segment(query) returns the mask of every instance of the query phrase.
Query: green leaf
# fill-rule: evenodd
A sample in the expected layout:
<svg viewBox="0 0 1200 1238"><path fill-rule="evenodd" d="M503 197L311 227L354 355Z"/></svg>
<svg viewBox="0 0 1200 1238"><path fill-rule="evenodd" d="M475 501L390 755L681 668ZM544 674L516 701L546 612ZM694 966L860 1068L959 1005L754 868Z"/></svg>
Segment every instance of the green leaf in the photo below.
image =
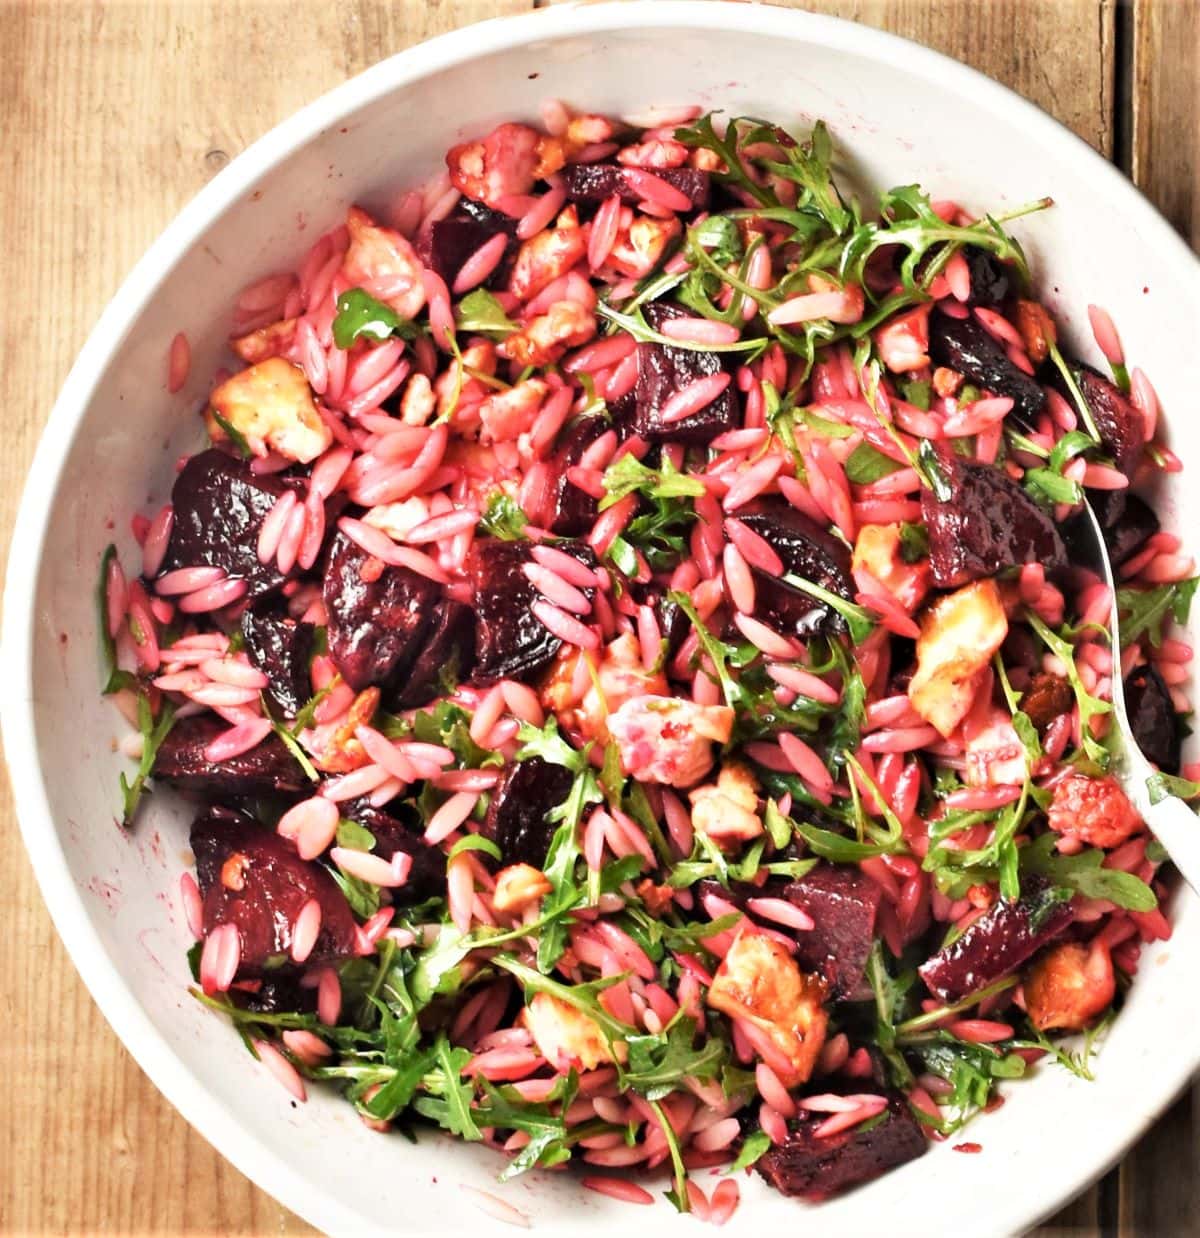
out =
<svg viewBox="0 0 1200 1238"><path fill-rule="evenodd" d="M416 1101L415 1107L417 1111L436 1121L452 1134L469 1141L480 1141L483 1137L472 1112L473 1088L462 1081L461 1071L471 1060L471 1051L460 1047L452 1047L444 1033L439 1036L434 1048L434 1058L441 1074L434 1086L437 1096L423 1096Z"/></svg>
<svg viewBox="0 0 1200 1238"><path fill-rule="evenodd" d="M929 556L929 543L927 531L924 526L906 521L901 523L900 532L900 550L903 561L908 564L914 564Z"/></svg>
<svg viewBox="0 0 1200 1238"><path fill-rule="evenodd" d="M517 324L509 318L498 300L489 290L477 288L465 296L458 304L456 311L456 323L458 330L468 334L480 334L498 338L502 338L518 330Z"/></svg>
<svg viewBox="0 0 1200 1238"><path fill-rule="evenodd" d="M448 860L462 853L470 851L482 851L498 862L503 861L503 855L498 845L491 839L479 834L467 834L458 840L451 848L447 855Z"/></svg>
<svg viewBox="0 0 1200 1238"><path fill-rule="evenodd" d="M409 978L409 985L414 1001L420 1009L429 1004L435 996L442 996L456 992L462 985L462 974L459 966L473 947L471 939L460 934L451 927L443 925L435 942L420 954Z"/></svg>
<svg viewBox="0 0 1200 1238"><path fill-rule="evenodd" d="M773 844L778 850L782 850L788 846L793 836L793 825L789 818L780 811L777 803L772 799L768 799L766 805L764 816L764 826Z"/></svg>
<svg viewBox="0 0 1200 1238"><path fill-rule="evenodd" d="M1046 645L1063 663L1070 683L1075 694L1079 712L1083 749L1088 757L1103 769L1107 769L1110 759L1107 749L1092 735L1090 725L1092 718L1110 713L1112 709L1111 703L1104 701L1088 692L1082 681L1075 661L1074 648L1065 637L1052 631L1036 613L1026 610L1026 620Z"/></svg>
<svg viewBox="0 0 1200 1238"><path fill-rule="evenodd" d="M125 689L138 690L138 681L136 676L117 667L116 643L108 630L107 581L110 565L117 556L116 545L109 544L101 557L97 594L97 629L100 641L100 656L102 672L102 694L109 695Z"/></svg>
<svg viewBox="0 0 1200 1238"><path fill-rule="evenodd" d="M729 1059L729 1048L723 1041L711 1034L697 1049L695 1042L697 1031L695 1020L678 1016L661 1035L633 1035L626 1038L628 1061L621 1069L620 1082L622 1089L632 1089L652 1101L661 1099L677 1089L688 1076L703 1081L714 1078Z"/></svg>
<svg viewBox="0 0 1200 1238"><path fill-rule="evenodd" d="M1073 855L1061 855L1054 852L1056 836L1050 834L1039 837L1020 851L1021 868L1047 878L1054 886L1062 887L1090 898L1108 900L1127 910L1145 912L1154 910L1158 905L1158 900L1150 886L1131 873L1103 867L1105 853L1097 849L1088 849Z"/></svg>
<svg viewBox="0 0 1200 1238"><path fill-rule="evenodd" d="M847 600L815 583L789 572L784 574L783 579L786 583L808 594L838 613L846 622L852 642L857 645L865 641L875 627L875 620L865 608L853 602Z"/></svg>
<svg viewBox="0 0 1200 1238"><path fill-rule="evenodd" d="M942 1117L935 1119L913 1108L918 1120L945 1135L956 1131L987 1105L991 1097L996 1080L1020 1078L1026 1073L1026 1062L1018 1053L987 1045L979 1045L959 1040L944 1031L929 1039L910 1046L910 1051L920 1058L926 1072L936 1075L952 1085L952 1092L938 1101Z"/></svg>
<svg viewBox="0 0 1200 1238"><path fill-rule="evenodd" d="M130 783L123 774L119 777L123 798L123 824L127 827L132 825L147 779L152 773L159 749L172 728L176 718L176 706L164 697L161 704L158 718L154 717L147 696L139 694L137 710L138 725L143 741L142 755L134 778Z"/></svg>
<svg viewBox="0 0 1200 1238"><path fill-rule="evenodd" d="M362 288L356 287L346 291L338 298L336 315L331 326L334 342L339 349L349 350L360 338L380 343L394 336L407 340L417 339L421 331L416 324L402 318L387 305L369 294Z"/></svg>
<svg viewBox="0 0 1200 1238"><path fill-rule="evenodd" d="M659 1102L651 1099L649 1102L669 1149L673 1169L674 1181L673 1191L664 1193L680 1213L690 1212L690 1201L687 1189L688 1176L683 1161L678 1138L671 1123L667 1118Z"/></svg>
<svg viewBox="0 0 1200 1238"><path fill-rule="evenodd" d="M858 445L846 460L845 469L848 480L853 484L866 485L877 481L899 470L903 466L866 441Z"/></svg>
<svg viewBox="0 0 1200 1238"><path fill-rule="evenodd" d="M901 394L905 402L925 412L929 411L932 398L932 391L930 382L926 380L916 380L909 378L901 378L898 383Z"/></svg>
<svg viewBox="0 0 1200 1238"><path fill-rule="evenodd" d="M1181 625L1186 623L1200 577L1194 577L1178 582L1172 582L1148 589L1140 589L1129 586L1118 587L1116 597L1122 648L1128 647L1145 635L1156 649L1161 644L1166 624L1171 620Z"/></svg>
<svg viewBox="0 0 1200 1238"><path fill-rule="evenodd" d="M563 1002L586 1015L597 1025L610 1045L619 1042L624 1042L631 1030L629 1026L609 1014L597 999L599 993L626 978L627 972L582 984L565 984L526 965L511 955L499 954L492 960L495 965L508 972L516 979L527 999L533 994L545 993Z"/></svg>
<svg viewBox="0 0 1200 1238"><path fill-rule="evenodd" d="M728 1172L731 1176L751 1167L759 1160L772 1145L770 1137L760 1129L752 1132L746 1136L736 1157L730 1166Z"/></svg>
<svg viewBox="0 0 1200 1238"><path fill-rule="evenodd" d="M495 491L490 497L485 511L480 518L480 527L489 535L505 541L524 540L528 517L515 500L502 491Z"/></svg>
<svg viewBox="0 0 1200 1238"><path fill-rule="evenodd" d="M1056 345L1052 342L1049 346L1049 356L1058 370L1087 431L1094 443L1100 443L1102 440L1091 411L1082 393L1075 373L1062 356Z"/></svg>
<svg viewBox="0 0 1200 1238"><path fill-rule="evenodd" d="M338 824L336 832L336 845L340 848L368 853L373 851L377 840L370 830L358 823L347 818L340 818Z"/></svg>
<svg viewBox="0 0 1200 1238"><path fill-rule="evenodd" d="M244 461L251 458L253 453L244 434L240 431L219 412L211 406L208 411Z"/></svg>
<svg viewBox="0 0 1200 1238"><path fill-rule="evenodd" d="M1150 777L1146 783L1150 804L1154 805L1171 796L1190 801L1200 795L1200 783L1181 777L1159 772Z"/></svg>
<svg viewBox="0 0 1200 1238"><path fill-rule="evenodd" d="M913 1080L912 1072L897 1045L897 1019L917 978L916 972L910 971L893 978L886 968L883 952L883 943L877 939L873 942L866 969L866 978L873 992L875 1008L875 1040L889 1068L893 1084L901 1089L910 1086Z"/></svg>
<svg viewBox="0 0 1200 1238"><path fill-rule="evenodd" d="M706 487L699 478L677 470L669 457L664 457L660 469L648 467L628 451L604 471L603 484L606 493L598 508L603 511L631 493L638 493L649 499L701 498L706 492Z"/></svg>

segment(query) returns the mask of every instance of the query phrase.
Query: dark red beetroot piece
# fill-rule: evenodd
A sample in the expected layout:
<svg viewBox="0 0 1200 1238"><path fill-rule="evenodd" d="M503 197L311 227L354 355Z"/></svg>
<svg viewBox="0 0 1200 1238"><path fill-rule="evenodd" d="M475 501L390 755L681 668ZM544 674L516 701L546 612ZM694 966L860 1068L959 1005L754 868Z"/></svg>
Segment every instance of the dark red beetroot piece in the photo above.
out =
<svg viewBox="0 0 1200 1238"><path fill-rule="evenodd" d="M1090 411L1103 445L1112 456L1117 468L1131 478L1141 459L1144 447L1144 421L1141 414L1111 381L1082 363L1070 363L1071 372ZM1058 385L1071 407L1076 406L1060 377Z"/></svg>
<svg viewBox="0 0 1200 1238"><path fill-rule="evenodd" d="M424 842L419 824L407 821L373 806L365 798L342 804L342 815L369 830L375 838L373 853L388 861L399 851L413 856L413 865L408 878L403 886L393 889L393 901L398 905L415 904L444 894L446 887L446 858L441 850Z"/></svg>
<svg viewBox="0 0 1200 1238"><path fill-rule="evenodd" d="M1009 276L1007 267L991 253L977 246L967 245L960 250L966 262L970 278L970 293L967 304L996 307L1007 297L1009 289Z"/></svg>
<svg viewBox="0 0 1200 1238"><path fill-rule="evenodd" d="M204 566L222 568L229 577L247 580L251 600L280 587L285 579L272 563L266 566L258 560L257 545L261 523L287 487L278 476L253 474L245 462L214 448L192 456L179 474L172 489L173 526L162 568L164 572L187 567Z"/></svg>
<svg viewBox="0 0 1200 1238"><path fill-rule="evenodd" d="M346 682L357 691L387 682L395 675L403 674L413 662L434 619L434 608L441 591L436 583L405 568L385 566L376 580L364 581L361 572L370 557L339 530L331 544L323 587L323 599L327 610L329 654Z"/></svg>
<svg viewBox="0 0 1200 1238"><path fill-rule="evenodd" d="M408 671L396 684L389 705L398 710L418 708L450 691L469 675L473 664L474 638L474 617L470 607L447 597L437 604L432 627L419 654Z"/></svg>
<svg viewBox="0 0 1200 1238"><path fill-rule="evenodd" d="M714 880L702 880L697 887L701 898L711 894L746 909L747 900L758 897L782 898L808 913L815 923L811 930L788 933L797 943L795 958L801 969L824 979L831 999L843 1000L860 988L874 939L876 917L882 893L880 886L856 870L823 863L796 881L770 880L761 887L740 883L727 888ZM764 920L770 928L778 930L778 925Z"/></svg>
<svg viewBox="0 0 1200 1238"><path fill-rule="evenodd" d="M1135 668L1124 680L1124 691L1128 717L1133 735L1145 756L1163 772L1177 774L1180 768L1182 742L1178 718L1171 700L1169 689L1156 668L1146 665Z"/></svg>
<svg viewBox="0 0 1200 1238"><path fill-rule="evenodd" d="M509 765L494 792L485 819L484 832L498 844L505 865L523 862L540 868L545 865L548 848L557 825L546 820L548 814L565 800L572 786L572 775L565 767L547 762L538 757L532 757Z"/></svg>
<svg viewBox="0 0 1200 1238"><path fill-rule="evenodd" d="M755 1166L768 1183L783 1194L818 1201L860 1185L924 1154L929 1143L902 1093L889 1089L880 1089L889 1102L878 1123L865 1130L855 1129L822 1138L814 1133L827 1114L806 1115L789 1124L788 1141L768 1149Z"/></svg>
<svg viewBox="0 0 1200 1238"><path fill-rule="evenodd" d="M269 681L268 691L278 708L288 717L294 717L312 695L309 669L315 634L315 625L298 622L289 617L285 609L267 601L248 608L242 615L242 630L249 661L265 674Z"/></svg>
<svg viewBox="0 0 1200 1238"><path fill-rule="evenodd" d="M229 727L224 720L213 714L202 714L176 722L159 748L152 775L178 788L217 798L246 798L276 794L288 796L303 794L311 786L300 766L274 733L248 752L214 765L204 757L204 749Z"/></svg>
<svg viewBox="0 0 1200 1238"><path fill-rule="evenodd" d="M333 878L321 865L301 860L290 843L245 813L216 806L193 823L190 836L203 902L203 928L206 936L225 923L237 924L241 948L238 976L256 975L272 960L288 961L296 917L309 900L316 899L322 908L321 928L308 963L333 960L354 954L356 925L350 908Z"/></svg>
<svg viewBox="0 0 1200 1238"><path fill-rule="evenodd" d="M936 446L938 470L950 494L942 500L931 489L922 489L921 508L929 539L929 559L933 583L940 588L955 588L971 581L991 577L1006 568L1040 562L1050 574L1062 569L1068 561L1062 539L1050 516L1013 480L992 465L966 461L945 443Z"/></svg>
<svg viewBox="0 0 1200 1238"><path fill-rule="evenodd" d="M1045 395L1040 385L1011 361L1001 345L974 317L960 319L935 311L930 318L930 355L935 365L947 367L963 374L970 383L993 395L1011 397L1014 403L1011 415L1028 429L1045 405Z"/></svg>
<svg viewBox="0 0 1200 1238"><path fill-rule="evenodd" d="M567 470L577 465L585 452L609 428L605 417L585 417L578 420L560 436L558 449L548 462L549 476L548 490L550 506L540 521L551 532L559 536L578 537L589 531L598 514L598 501L567 479Z"/></svg>
<svg viewBox="0 0 1200 1238"><path fill-rule="evenodd" d="M1075 916L1070 904L1053 898L1045 882L1026 878L1023 882L1024 895L1015 902L999 901L966 929L961 936L927 960L918 970L930 992L945 1003L955 1002L1014 971L1044 945L1064 930Z"/></svg>
<svg viewBox="0 0 1200 1238"><path fill-rule="evenodd" d="M714 401L682 421L668 423L661 419L661 409L677 393L699 379L716 375L724 369L720 353L647 342L638 344L638 376L635 392L636 403L632 431L650 442L680 442L693 445L706 445L715 437L735 427L739 420L737 400L732 382ZM685 311L671 305L652 303L643 310L647 321L657 331L667 319L687 316Z"/></svg>
<svg viewBox="0 0 1200 1238"><path fill-rule="evenodd" d="M428 254L421 255L446 282L450 287L465 263L478 249L497 234L504 233L510 238L504 256L484 286L499 287L506 284L512 259L517 249L516 232L518 220L468 198L462 198L453 214L432 224Z"/></svg>
<svg viewBox="0 0 1200 1238"><path fill-rule="evenodd" d="M1160 528L1159 520L1151 508L1138 496L1123 490L1108 491L1090 490L1087 497L1101 527L1113 566L1118 568L1135 555ZM1092 529L1085 513L1080 512L1068 519L1062 527L1063 538L1073 558L1089 562L1094 558Z"/></svg>
<svg viewBox="0 0 1200 1238"><path fill-rule="evenodd" d="M474 589L476 662L471 682L485 684L503 678L529 679L548 666L557 654L562 642L548 630L532 612L532 606L541 596L525 576L522 568L532 560L530 543L487 539L474 543L465 569ZM559 546L593 568L595 559L590 550L578 544L563 543Z"/></svg>
<svg viewBox="0 0 1200 1238"><path fill-rule="evenodd" d="M779 895L808 913L815 923L812 931L796 933L797 947L796 959L803 970L821 975L825 980L834 999L843 998L854 992L862 983L874 937L875 923L882 892L878 884L854 869L828 864L819 864L802 878L786 883Z"/></svg>
<svg viewBox="0 0 1200 1238"><path fill-rule="evenodd" d="M844 543L783 500L771 498L754 502L737 513L744 523L770 543L783 562L786 572L802 578L848 600L854 596L850 567L850 554ZM802 637L819 631L842 630L843 621L833 610L801 590L754 568L761 618Z"/></svg>
<svg viewBox="0 0 1200 1238"><path fill-rule="evenodd" d="M600 203L611 197L614 192L620 194L623 204L636 205L644 197L631 186L629 178L630 169L616 163L569 164L559 172L571 201ZM696 210L708 207L710 190L710 175L705 171L688 168L653 169L651 173L686 195Z"/></svg>

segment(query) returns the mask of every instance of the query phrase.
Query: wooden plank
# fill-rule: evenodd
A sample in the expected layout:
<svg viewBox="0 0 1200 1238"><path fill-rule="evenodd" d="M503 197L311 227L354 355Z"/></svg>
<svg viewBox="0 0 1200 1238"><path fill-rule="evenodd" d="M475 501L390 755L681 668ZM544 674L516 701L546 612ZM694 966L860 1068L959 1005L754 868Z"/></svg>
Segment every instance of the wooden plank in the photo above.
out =
<svg viewBox="0 0 1200 1238"><path fill-rule="evenodd" d="M0 355L5 356L5 450L0 455L0 527L5 551L20 491L42 421L86 333L128 269L187 200L243 146L311 99L392 52L447 29L530 6L529 0L337 0L126 0L122 3L7 1L0 8L5 70L0 86L0 127L8 144L6 187L0 198L0 225L16 242L5 257L6 313L0 316ZM7 784L0 805L0 870L5 876L5 932L0 935L0 1005L13 1081L0 1108L0 1231L4 1233L307 1233L311 1230L243 1178L174 1112L115 1039L89 998L52 928L18 838Z"/></svg>
<svg viewBox="0 0 1200 1238"><path fill-rule="evenodd" d="M1200 246L1200 190L1197 168L1200 163L1200 0L1136 0L1133 7L1132 68L1132 177L1181 233Z"/></svg>

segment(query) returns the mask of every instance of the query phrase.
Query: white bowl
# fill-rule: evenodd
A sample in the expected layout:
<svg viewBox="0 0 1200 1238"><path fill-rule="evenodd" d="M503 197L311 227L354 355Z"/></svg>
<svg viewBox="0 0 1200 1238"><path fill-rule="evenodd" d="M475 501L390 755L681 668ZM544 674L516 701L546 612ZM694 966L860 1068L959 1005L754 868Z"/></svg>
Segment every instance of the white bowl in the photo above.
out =
<svg viewBox="0 0 1200 1238"><path fill-rule="evenodd" d="M280 126L225 169L170 225L110 303L67 380L39 447L16 526L5 598L3 732L26 844L57 927L102 1011L144 1069L182 1114L250 1178L327 1232L493 1233L462 1184L499 1191L544 1231L565 1236L631 1223L629 1208L583 1191L566 1175L539 1174L496 1189L494 1154L429 1136L417 1146L368 1132L340 1098L320 1091L300 1108L242 1050L230 1028L185 995L187 931L175 900L186 840L187 810L160 794L132 835L116 825L120 720L98 694L93 588L101 549L111 539L130 554L129 515L167 494L177 453L197 447L201 430L192 412L221 356L232 295L253 277L289 265L355 200L369 205L437 170L448 145L505 117L535 117L540 99L555 95L582 109L619 113L690 102L797 123L824 116L861 177L880 186L914 182L975 207L1003 207L1051 194L1059 207L1019 226L1047 297L1085 355L1095 351L1079 328L1089 301L1111 309L1130 355L1154 377L1182 456L1200 465L1192 402L1200 287L1196 259L1152 208L1099 156L1028 103L962 65L880 32L798 11L671 2L563 8L478 25L407 51L347 83ZM747 1178L731 1236L816 1223L826 1235L872 1232L884 1215L892 1233L1007 1233L1025 1228L1083 1187L1147 1127L1200 1063L1199 904L1191 895L1175 900L1173 941L1148 955L1089 1086L1050 1066L1008 1088L1008 1105L970 1128L984 1153L958 1156L948 1145L815 1213ZM193 344L192 379L182 396L168 398L162 385L168 341L183 328ZM1175 487L1171 520L1189 530L1200 522L1200 487ZM665 1233L695 1232L662 1202L651 1221Z"/></svg>

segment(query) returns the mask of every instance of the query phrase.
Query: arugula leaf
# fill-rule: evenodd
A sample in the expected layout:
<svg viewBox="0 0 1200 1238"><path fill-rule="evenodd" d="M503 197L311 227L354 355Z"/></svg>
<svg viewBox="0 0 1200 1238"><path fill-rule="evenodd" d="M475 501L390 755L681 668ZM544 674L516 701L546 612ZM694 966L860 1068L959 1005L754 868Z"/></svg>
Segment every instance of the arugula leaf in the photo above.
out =
<svg viewBox="0 0 1200 1238"><path fill-rule="evenodd" d="M487 289L477 288L465 296L458 304L456 311L456 327L467 334L481 334L501 339L519 329L507 315L497 298Z"/></svg>
<svg viewBox="0 0 1200 1238"><path fill-rule="evenodd" d="M739 128L743 123L756 124L760 122L746 122L741 118L730 121L723 137L717 134L713 121L713 113L698 118L690 127L676 128L675 139L692 149L706 149L716 154L724 166L712 174L717 181L736 185L763 206L778 206L779 202L774 192L763 186L748 172L740 151Z"/></svg>
<svg viewBox="0 0 1200 1238"><path fill-rule="evenodd" d="M661 467L656 469L643 464L633 453L627 452L604 471L603 484L606 494L599 504L599 510L604 511L629 494L636 493L651 499L673 499L702 497L706 492L706 487L700 479L676 469L670 458L664 456Z"/></svg>
<svg viewBox="0 0 1200 1238"><path fill-rule="evenodd" d="M1154 806L1170 796L1175 796L1185 800L1190 800L1200 796L1200 782L1164 773L1158 772L1151 776L1146 783L1150 804Z"/></svg>
<svg viewBox="0 0 1200 1238"><path fill-rule="evenodd" d="M760 1129L752 1132L746 1136L738 1153L727 1172L731 1176L741 1171L752 1167L772 1145L770 1137Z"/></svg>
<svg viewBox="0 0 1200 1238"><path fill-rule="evenodd" d="M467 834L458 840L451 848L447 855L448 860L462 853L470 851L483 851L499 863L503 860L503 855L498 845L491 839L479 834Z"/></svg>
<svg viewBox="0 0 1200 1238"><path fill-rule="evenodd" d="M628 1060L621 1070L621 1086L638 1092L651 1101L662 1099L678 1088L684 1078L691 1077L703 1081L714 1078L729 1059L729 1050L724 1041L710 1034L699 1047L694 1047L697 1027L693 1019L677 1016L661 1035L633 1035L626 1038Z"/></svg>
<svg viewBox="0 0 1200 1238"><path fill-rule="evenodd" d="M208 411L216 423L222 430L243 460L249 460L253 454L245 435L214 408L210 407Z"/></svg>
<svg viewBox="0 0 1200 1238"><path fill-rule="evenodd" d="M340 866L333 867L327 866L327 870L341 889L353 911L365 920L379 910L381 899L379 887L342 870ZM336 836L336 845L340 848L364 852L372 851L376 843L374 835L364 827L351 820L343 818L339 820Z"/></svg>
<svg viewBox="0 0 1200 1238"><path fill-rule="evenodd" d="M436 997L453 993L461 987L463 980L460 965L473 947L471 940L461 935L451 927L444 925L435 941L420 954L409 977L409 985L414 1001L421 1010Z"/></svg>
<svg viewBox="0 0 1200 1238"><path fill-rule="evenodd" d="M783 577L784 582L799 589L820 601L840 615L845 620L852 642L856 645L861 644L875 628L875 620L866 608L845 599L821 586L787 571Z"/></svg>
<svg viewBox="0 0 1200 1238"><path fill-rule="evenodd" d="M665 335L649 326L640 312L632 314L618 310L602 298L597 302L596 313L613 325L611 334L620 328L639 342L648 342L686 351L717 353L744 354L744 360L748 363L764 353L770 342L766 337L748 338L727 344L698 343Z"/></svg>
<svg viewBox="0 0 1200 1238"><path fill-rule="evenodd" d="M680 1214L690 1212L690 1200L687 1189L688 1176L683 1161L678 1138L671 1123L666 1116L659 1102L654 1099L649 1102L669 1149L673 1169L674 1185L672 1190L664 1193Z"/></svg>
<svg viewBox="0 0 1200 1238"><path fill-rule="evenodd" d="M857 446L847 459L844 466L848 480L853 484L862 485L871 484L899 470L903 466L866 441Z"/></svg>
<svg viewBox="0 0 1200 1238"><path fill-rule="evenodd" d="M138 726L143 739L143 746L138 768L133 781L128 781L124 773L120 774L120 783L123 799L123 824L127 827L131 826L140 802L147 778L151 775L158 751L174 724L176 717L176 706L164 697L157 720L153 714L147 696L141 693L138 698L137 712Z"/></svg>
<svg viewBox="0 0 1200 1238"><path fill-rule="evenodd" d="M1091 718L1112 713L1112 704L1090 694L1083 683L1076 665L1073 646L1062 636L1052 631L1037 614L1030 610L1026 610L1026 620L1051 651L1062 661L1077 701L1081 726L1082 747L1087 756L1104 770L1108 768L1110 755L1104 745L1095 739L1091 731Z"/></svg>
<svg viewBox="0 0 1200 1238"><path fill-rule="evenodd" d="M1055 836L1047 833L1020 850L1021 868L1044 877L1055 885L1091 898L1108 900L1128 910L1147 912L1158 907L1158 900L1150 886L1131 873L1103 867L1105 853L1097 849L1087 849L1073 855L1055 854Z"/></svg>
<svg viewBox="0 0 1200 1238"><path fill-rule="evenodd" d="M621 973L586 983L573 985L565 984L526 965L511 955L499 954L493 960L494 965L508 972L517 980L527 998L530 994L545 993L565 1003L587 1016L597 1025L609 1044L624 1042L631 1030L629 1026L608 1013L598 1000L598 994L625 979L628 973Z"/></svg>
<svg viewBox="0 0 1200 1238"><path fill-rule="evenodd" d="M528 517L515 500L502 491L495 491L489 498L487 507L480 519L480 527L491 536L507 541L524 540Z"/></svg>
<svg viewBox="0 0 1200 1238"><path fill-rule="evenodd" d="M955 1132L988 1104L996 1080L1020 1078L1026 1073L1026 1062L1019 1054L988 1045L980 1045L960 1040L945 1032L938 1032L931 1039L909 1046L910 1051L920 1058L926 1072L936 1075L952 1085L953 1092L937 1101L943 1117L935 1119L914 1108L914 1113L920 1121L944 1134Z"/></svg>
<svg viewBox="0 0 1200 1238"><path fill-rule="evenodd" d="M1148 589L1140 589L1129 586L1118 587L1116 596L1122 649L1130 646L1145 634L1152 645L1157 648L1162 642L1165 626L1170 619L1181 625L1186 623L1200 577L1194 577L1183 581L1168 583Z"/></svg>
<svg viewBox="0 0 1200 1238"><path fill-rule="evenodd" d="M929 542L927 530L921 525L905 521L900 524L900 550L903 561L908 564L914 564L929 556Z"/></svg>
<svg viewBox="0 0 1200 1238"><path fill-rule="evenodd" d="M436 1095L419 1097L414 1106L418 1112L432 1119L452 1134L469 1141L480 1141L483 1137L472 1112L473 1087L462 1080L461 1071L472 1060L470 1051L461 1047L453 1047L443 1032L436 1041L433 1052L440 1074L431 1084L428 1076L425 1083Z"/></svg>
<svg viewBox="0 0 1200 1238"><path fill-rule="evenodd" d="M107 598L107 582L110 565L117 556L116 546L110 543L102 554L96 595L97 603L97 630L100 640L100 656L102 672L102 694L109 695L125 689L138 689L137 676L118 668L115 639L109 634Z"/></svg>
<svg viewBox="0 0 1200 1238"><path fill-rule="evenodd" d="M498 1177L498 1181L505 1182L535 1167L551 1168L570 1159L572 1142L580 1136L579 1130L569 1130L562 1115L570 1106L577 1092L578 1080L573 1072L558 1082L550 1095L560 1111L554 1114L548 1103L537 1104L524 1101L513 1088L499 1088L483 1078L479 1081L488 1103L484 1106L475 1106L474 1115L480 1126L525 1132L530 1139L510 1160Z"/></svg>
<svg viewBox="0 0 1200 1238"><path fill-rule="evenodd" d="M331 326L334 342L339 349L348 350L361 338L381 343L394 336L407 340L415 340L421 333L416 324L399 316L386 304L370 295L362 287L350 288L338 298L336 315Z"/></svg>
<svg viewBox="0 0 1200 1238"><path fill-rule="evenodd" d="M1065 360L1055 343L1049 342L1049 356L1058 370L1087 431L1094 443L1100 443L1102 439L1089 406L1081 391L1075 374Z"/></svg>
<svg viewBox="0 0 1200 1238"><path fill-rule="evenodd" d="M893 1084L900 1088L906 1088L914 1082L912 1072L897 1044L896 1020L917 977L916 971L908 971L893 979L888 971L884 960L882 940L876 939L872 944L865 975L874 995L875 1011L875 1041L888 1065Z"/></svg>
<svg viewBox="0 0 1200 1238"><path fill-rule="evenodd" d="M898 382L899 389L905 402L925 412L929 411L932 399L932 389L929 381L901 377Z"/></svg>

